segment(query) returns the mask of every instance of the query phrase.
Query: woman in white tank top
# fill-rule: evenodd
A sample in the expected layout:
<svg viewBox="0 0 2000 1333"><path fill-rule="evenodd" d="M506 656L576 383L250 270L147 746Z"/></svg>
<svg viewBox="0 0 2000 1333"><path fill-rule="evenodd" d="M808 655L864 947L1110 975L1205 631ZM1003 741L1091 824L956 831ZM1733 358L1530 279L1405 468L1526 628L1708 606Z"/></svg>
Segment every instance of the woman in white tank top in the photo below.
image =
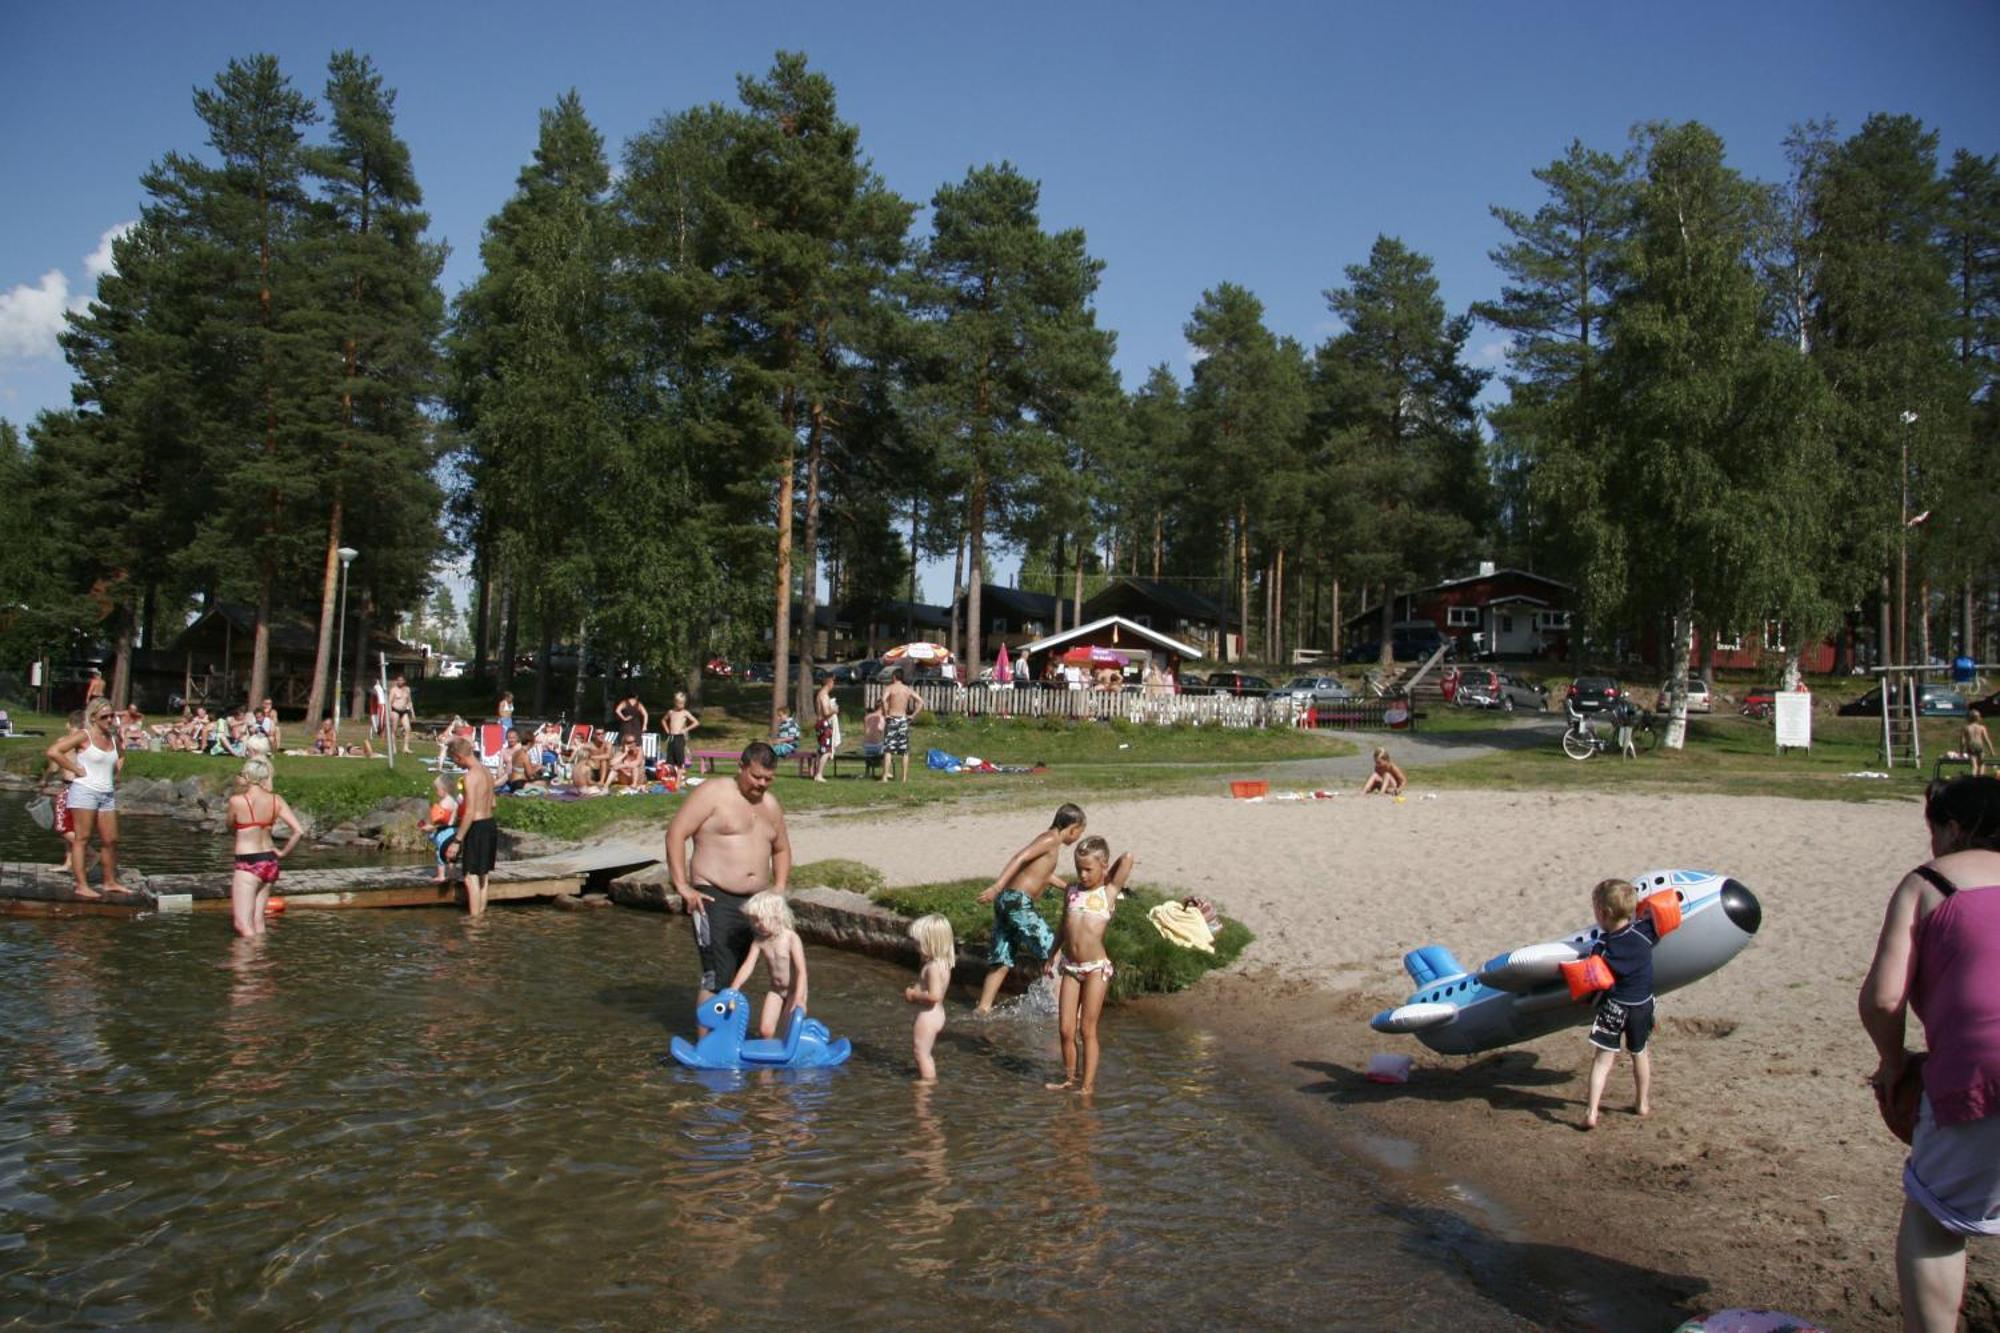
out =
<svg viewBox="0 0 2000 1333"><path fill-rule="evenodd" d="M95 900L104 896L86 883L85 849L94 829L100 844L103 892L125 894L129 892L116 879L117 818L115 808L115 782L122 760L111 703L100 696L89 704L83 730L64 737L46 750L47 757L59 766L70 781L69 800L76 835L71 845L70 866L75 880L74 895L81 900Z"/></svg>

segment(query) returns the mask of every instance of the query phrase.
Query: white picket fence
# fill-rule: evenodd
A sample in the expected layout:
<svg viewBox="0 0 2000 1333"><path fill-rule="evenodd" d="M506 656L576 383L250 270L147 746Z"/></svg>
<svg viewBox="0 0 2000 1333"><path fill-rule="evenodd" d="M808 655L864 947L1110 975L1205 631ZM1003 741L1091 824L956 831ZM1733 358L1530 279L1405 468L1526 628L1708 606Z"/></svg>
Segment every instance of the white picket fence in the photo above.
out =
<svg viewBox="0 0 2000 1333"><path fill-rule="evenodd" d="M944 715L1087 720L1117 720L1162 725L1185 724L1246 728L1297 725L1300 709L1291 697L1272 698L1215 694L1154 694L1137 687L1117 691L1052 689L1036 687L997 688L982 684L968 687L926 680L912 686L928 710ZM886 685L874 681L865 686L864 698L870 708L880 701Z"/></svg>

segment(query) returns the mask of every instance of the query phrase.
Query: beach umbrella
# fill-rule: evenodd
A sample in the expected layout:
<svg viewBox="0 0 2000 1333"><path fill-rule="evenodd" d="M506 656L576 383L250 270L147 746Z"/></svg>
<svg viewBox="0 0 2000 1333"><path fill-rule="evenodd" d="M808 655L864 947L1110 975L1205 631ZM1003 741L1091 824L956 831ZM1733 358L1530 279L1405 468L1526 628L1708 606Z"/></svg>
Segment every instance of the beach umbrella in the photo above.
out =
<svg viewBox="0 0 2000 1333"><path fill-rule="evenodd" d="M941 662L951 659L952 655L943 645L927 642L911 642L892 648L882 654L881 661Z"/></svg>
<svg viewBox="0 0 2000 1333"><path fill-rule="evenodd" d="M996 680L1011 678L1011 665L1007 645L1003 642L999 649L993 668Z"/></svg>

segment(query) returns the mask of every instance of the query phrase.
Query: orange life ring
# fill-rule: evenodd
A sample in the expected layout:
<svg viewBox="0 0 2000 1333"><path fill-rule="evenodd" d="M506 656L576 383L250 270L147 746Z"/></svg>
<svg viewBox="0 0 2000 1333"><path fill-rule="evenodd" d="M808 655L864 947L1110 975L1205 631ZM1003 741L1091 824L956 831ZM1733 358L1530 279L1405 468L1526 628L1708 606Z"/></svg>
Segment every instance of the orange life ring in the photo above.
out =
<svg viewBox="0 0 2000 1333"><path fill-rule="evenodd" d="M286 902L284 898L279 896L272 896L266 901L266 915L276 915L283 914L286 910Z"/></svg>

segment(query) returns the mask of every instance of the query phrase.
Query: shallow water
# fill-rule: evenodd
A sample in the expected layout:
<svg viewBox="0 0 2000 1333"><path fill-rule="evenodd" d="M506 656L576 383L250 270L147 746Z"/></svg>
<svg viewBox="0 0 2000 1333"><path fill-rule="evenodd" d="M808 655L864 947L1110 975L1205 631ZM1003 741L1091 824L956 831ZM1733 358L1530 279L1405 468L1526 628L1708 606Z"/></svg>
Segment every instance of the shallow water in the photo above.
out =
<svg viewBox="0 0 2000 1333"><path fill-rule="evenodd" d="M226 833L216 832L195 821L160 815L119 815L119 866L150 874L212 871L224 875L229 867L232 843ZM61 840L34 822L25 809L33 794L0 792L0 864L55 864L61 859ZM420 863L429 859L423 852L390 852L377 848L322 846L304 841L285 862L288 869L331 868ZM286 831L279 826L280 846Z"/></svg>
<svg viewBox="0 0 2000 1333"><path fill-rule="evenodd" d="M1437 1328L1523 1326L1468 1285L1416 1229L1375 1205L1354 1173L1322 1144L1292 1138L1223 1070L1211 1037L1112 1013L1096 1106L1041 1089L1054 1064L1049 1020L1040 1014L978 1021L957 1005L939 1047L940 1086L913 1086L902 970L820 949L811 953L815 1011L857 1047L849 1066L804 1078L769 1074L712 1085L663 1061L669 1034L691 1027L693 962L684 927L647 914L512 910L475 924L442 911L292 913L261 946L232 940L216 917L0 921L0 1299L0 1321L22 1324L589 1328L948 1322L954 1326L1114 1324Z"/></svg>

